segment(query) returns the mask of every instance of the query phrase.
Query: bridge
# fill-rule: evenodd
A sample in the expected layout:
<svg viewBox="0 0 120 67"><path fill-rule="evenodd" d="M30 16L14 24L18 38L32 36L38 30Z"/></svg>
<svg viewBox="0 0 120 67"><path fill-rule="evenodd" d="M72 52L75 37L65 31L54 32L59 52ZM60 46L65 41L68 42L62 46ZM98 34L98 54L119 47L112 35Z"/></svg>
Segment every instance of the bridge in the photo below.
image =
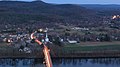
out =
<svg viewBox="0 0 120 67"><path fill-rule="evenodd" d="M37 39L36 36L33 35L38 32L36 32L36 31L31 34L31 39L34 39L36 43L37 43L42 46L43 46L44 59L45 59L44 63L46 67L53 67L52 64L50 53L50 51L46 45L45 46L46 43L44 41L44 43ZM42 30L39 31L42 32ZM47 32L47 31L46 30L46 32Z"/></svg>

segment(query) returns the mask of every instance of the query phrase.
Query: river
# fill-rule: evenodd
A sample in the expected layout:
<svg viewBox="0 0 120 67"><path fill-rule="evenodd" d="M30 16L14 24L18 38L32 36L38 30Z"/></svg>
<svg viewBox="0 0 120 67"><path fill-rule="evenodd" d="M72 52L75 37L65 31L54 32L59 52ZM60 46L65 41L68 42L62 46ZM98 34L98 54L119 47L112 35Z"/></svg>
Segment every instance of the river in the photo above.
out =
<svg viewBox="0 0 120 67"><path fill-rule="evenodd" d="M103 58L89 59L83 59L79 58L81 59L52 59L53 63L53 67L120 67L120 58ZM44 67L43 62L42 61L44 60L40 59L0 59L0 67Z"/></svg>

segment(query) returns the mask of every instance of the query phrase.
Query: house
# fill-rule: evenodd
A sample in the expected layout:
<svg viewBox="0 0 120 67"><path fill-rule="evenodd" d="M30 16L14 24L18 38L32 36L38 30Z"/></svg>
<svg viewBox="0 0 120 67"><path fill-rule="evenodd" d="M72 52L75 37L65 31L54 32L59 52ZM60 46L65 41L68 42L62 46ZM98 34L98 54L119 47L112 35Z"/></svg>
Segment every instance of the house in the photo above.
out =
<svg viewBox="0 0 120 67"><path fill-rule="evenodd" d="M74 40L72 41L67 41L71 44L74 44L78 42Z"/></svg>
<svg viewBox="0 0 120 67"><path fill-rule="evenodd" d="M77 43L77 41L75 40L71 40L67 39L68 43L73 44Z"/></svg>

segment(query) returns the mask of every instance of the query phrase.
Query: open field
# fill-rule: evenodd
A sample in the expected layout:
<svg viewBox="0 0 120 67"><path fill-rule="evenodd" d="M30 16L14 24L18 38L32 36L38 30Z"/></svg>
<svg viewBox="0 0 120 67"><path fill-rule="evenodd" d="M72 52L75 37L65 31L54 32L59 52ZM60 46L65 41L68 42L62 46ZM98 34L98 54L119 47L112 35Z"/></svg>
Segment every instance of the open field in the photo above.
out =
<svg viewBox="0 0 120 67"><path fill-rule="evenodd" d="M114 42L82 42L78 44L66 44L63 49L66 51L75 51L73 52L80 51L120 51L120 42L118 41Z"/></svg>
<svg viewBox="0 0 120 67"><path fill-rule="evenodd" d="M81 42L80 45L83 46L96 46L109 45L120 45L120 41L115 41L111 42ZM78 45L79 45L79 44L78 43Z"/></svg>
<svg viewBox="0 0 120 67"><path fill-rule="evenodd" d="M65 46L64 49L66 51L75 51L73 52L80 51L102 51L100 52L105 51L120 51L120 45L109 45L95 46L84 46L72 45L68 45L70 46Z"/></svg>
<svg viewBox="0 0 120 67"><path fill-rule="evenodd" d="M50 48L51 52L50 52L53 58L54 57L105 57L103 56L107 57L112 56L112 57L116 56L120 56L120 42L83 42L79 44L67 44L63 46L59 46L51 45ZM39 58L43 57L43 52L42 54L41 47L39 46L34 46L33 49L32 53L28 54L24 52L20 52L19 53L18 48L14 48L14 46L8 45L5 44L7 43L1 43L0 48L0 58L2 57L6 58L4 57L15 57L13 58L17 57L21 57L34 58Z"/></svg>
<svg viewBox="0 0 120 67"><path fill-rule="evenodd" d="M66 43L65 46L66 47L71 47L78 46L76 47L83 46L105 46L109 45L107 46L112 45L116 45L120 46L120 41L116 41L112 42L82 42L75 44L70 44Z"/></svg>
<svg viewBox="0 0 120 67"><path fill-rule="evenodd" d="M66 52L67 51L77 52L78 51L120 51L120 41L117 41L113 42L83 42L76 44L66 44L62 47L56 47L61 49L59 50L62 50ZM16 50L18 49L13 47L15 46L7 45L7 43L0 43L0 52L1 50L3 54L4 51L5 53L9 51L9 52L14 49ZM38 50L41 48L37 46L32 47L35 48ZM51 45L51 49L57 50L55 46L53 48Z"/></svg>

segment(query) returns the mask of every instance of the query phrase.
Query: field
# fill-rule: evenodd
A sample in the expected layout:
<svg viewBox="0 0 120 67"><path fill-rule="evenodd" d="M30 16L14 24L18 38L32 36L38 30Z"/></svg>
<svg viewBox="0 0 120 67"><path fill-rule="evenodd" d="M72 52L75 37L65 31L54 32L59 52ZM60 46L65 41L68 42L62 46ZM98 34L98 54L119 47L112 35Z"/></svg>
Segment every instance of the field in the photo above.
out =
<svg viewBox="0 0 120 67"><path fill-rule="evenodd" d="M93 51L94 52L99 51L103 52L101 51L120 51L120 42L82 42L78 44L67 44L62 48L66 51L70 51L74 52L79 51Z"/></svg>
<svg viewBox="0 0 120 67"><path fill-rule="evenodd" d="M119 41L115 41L115 42L82 42L77 44L69 44L67 43L63 47L60 47L60 49L62 49L63 51L75 51L76 52L76 51L108 51L109 50L109 51L120 51L120 42ZM12 50L17 48L14 48L15 47L7 44L7 43L0 43L0 50L2 53L5 52L6 53L6 52L10 52ZM55 49L55 47L52 48L52 46L51 47L52 49ZM38 46L34 48L38 48ZM58 48L59 48L59 47Z"/></svg>
<svg viewBox="0 0 120 67"><path fill-rule="evenodd" d="M49 46L51 51L50 52L52 57L90 57L88 56L92 57L96 57L96 56L98 57L102 55L103 56L119 56L120 52L120 42L116 42L118 41L114 42L82 42L78 44L66 44L63 46L57 46L53 45ZM13 58L17 57L21 57L34 58L32 57L36 58L40 58L43 57L43 54L41 50L41 47L35 46L33 48L34 51L31 52L33 53L27 54L25 52L21 52L17 51L20 49L16 48L13 48L15 47L11 45L7 45L7 43L1 43L0 46L0 58L5 57L3 58L8 57L15 57Z"/></svg>

